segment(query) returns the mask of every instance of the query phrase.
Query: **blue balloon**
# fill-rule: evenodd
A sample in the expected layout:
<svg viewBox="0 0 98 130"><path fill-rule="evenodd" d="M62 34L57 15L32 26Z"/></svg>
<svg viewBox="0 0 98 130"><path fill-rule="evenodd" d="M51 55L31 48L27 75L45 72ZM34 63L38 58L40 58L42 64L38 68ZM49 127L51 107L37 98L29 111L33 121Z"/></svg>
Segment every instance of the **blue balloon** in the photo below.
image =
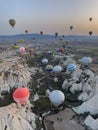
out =
<svg viewBox="0 0 98 130"><path fill-rule="evenodd" d="M76 65L74 64L69 64L67 68L69 72L74 72L76 68Z"/></svg>
<svg viewBox="0 0 98 130"><path fill-rule="evenodd" d="M64 48L66 48L66 45L64 44L61 46Z"/></svg>
<svg viewBox="0 0 98 130"><path fill-rule="evenodd" d="M59 48L55 48L55 51L58 52L61 50Z"/></svg>
<svg viewBox="0 0 98 130"><path fill-rule="evenodd" d="M18 48L16 51L16 54L20 54L20 52Z"/></svg>

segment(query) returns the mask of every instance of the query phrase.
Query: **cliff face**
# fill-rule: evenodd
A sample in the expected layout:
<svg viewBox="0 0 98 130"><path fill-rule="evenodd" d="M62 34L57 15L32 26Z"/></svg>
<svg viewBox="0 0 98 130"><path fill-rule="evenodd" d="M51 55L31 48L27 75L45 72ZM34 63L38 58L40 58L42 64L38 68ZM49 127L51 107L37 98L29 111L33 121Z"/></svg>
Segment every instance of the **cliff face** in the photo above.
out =
<svg viewBox="0 0 98 130"><path fill-rule="evenodd" d="M36 120L36 115L34 113L31 112L31 104L29 103L29 101L26 104L25 106L19 106L19 104L18 105L16 103L12 103L12 104L9 103L8 100L13 100L9 98L12 98L11 93L10 93L11 88L18 88L18 87L21 87L24 86L24 87L28 87L28 83L30 81L30 78L31 78L31 73L28 68L18 62L12 62L12 61L3 61L3 63L0 64L0 98L1 98L1 102L3 103L0 105L4 107L0 107L0 130L35 130L36 127L35 120ZM4 106L5 104L7 104L8 106ZM8 102L8 103L5 103L5 102ZM11 105L8 105L8 103ZM7 100L6 97L7 97Z"/></svg>
<svg viewBox="0 0 98 130"><path fill-rule="evenodd" d="M14 103L12 104L8 105L10 106L2 107L0 109L0 129L3 130L34 130L36 128L35 119L36 118L35 114L30 111L29 105L19 107Z"/></svg>
<svg viewBox="0 0 98 130"><path fill-rule="evenodd" d="M30 80L30 74L31 76L30 72L26 69L28 68L23 68L25 67L21 65L16 63L13 63L12 65L5 68L2 66L0 69L0 96L1 94L1 93L6 91L9 92L10 88L16 87L15 88L22 86L27 86L27 85Z"/></svg>

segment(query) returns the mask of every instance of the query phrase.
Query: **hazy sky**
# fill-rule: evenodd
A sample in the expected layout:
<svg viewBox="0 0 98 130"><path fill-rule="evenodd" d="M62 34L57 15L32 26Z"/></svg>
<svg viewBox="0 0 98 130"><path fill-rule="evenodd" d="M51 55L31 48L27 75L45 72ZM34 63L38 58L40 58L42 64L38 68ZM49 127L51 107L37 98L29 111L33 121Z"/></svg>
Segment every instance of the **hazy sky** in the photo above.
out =
<svg viewBox="0 0 98 130"><path fill-rule="evenodd" d="M88 35L88 32L92 30L94 35L98 35L98 0L0 0L0 35L7 34L17 34L24 33L24 29L28 29L29 33L38 33L41 31L42 31L46 34L54 34L55 32L59 32L59 34L66 34L64 35L71 34L79 34ZM14 28L11 27L8 22L8 20L12 18L16 20L16 24ZM71 24L73 26L73 30L71 31L69 28ZM89 18L90 17L94 18L93 19L90 23Z"/></svg>

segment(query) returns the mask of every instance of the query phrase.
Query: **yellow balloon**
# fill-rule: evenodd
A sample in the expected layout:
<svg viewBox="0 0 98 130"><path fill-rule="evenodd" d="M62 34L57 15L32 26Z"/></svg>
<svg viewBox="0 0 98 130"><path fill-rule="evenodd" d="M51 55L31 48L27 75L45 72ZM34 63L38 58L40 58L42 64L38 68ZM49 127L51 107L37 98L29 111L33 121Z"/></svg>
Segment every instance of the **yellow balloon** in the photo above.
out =
<svg viewBox="0 0 98 130"><path fill-rule="evenodd" d="M19 49L19 46L15 46L17 45L11 47L14 49Z"/></svg>
<svg viewBox="0 0 98 130"><path fill-rule="evenodd" d="M20 39L20 43L24 43L24 39L22 39L24 38Z"/></svg>

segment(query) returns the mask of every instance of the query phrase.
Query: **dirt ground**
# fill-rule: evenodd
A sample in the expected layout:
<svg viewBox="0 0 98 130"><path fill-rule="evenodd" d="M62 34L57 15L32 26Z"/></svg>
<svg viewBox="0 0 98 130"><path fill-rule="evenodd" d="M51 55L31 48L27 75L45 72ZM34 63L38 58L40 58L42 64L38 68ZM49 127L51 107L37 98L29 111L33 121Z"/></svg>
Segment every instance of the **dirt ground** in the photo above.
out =
<svg viewBox="0 0 98 130"><path fill-rule="evenodd" d="M71 109L67 108L65 110L61 111L57 114L50 115L45 117L44 122L44 123L46 130L85 130L85 129L81 124L80 126L79 119L78 118L74 118L75 116L75 114Z"/></svg>

